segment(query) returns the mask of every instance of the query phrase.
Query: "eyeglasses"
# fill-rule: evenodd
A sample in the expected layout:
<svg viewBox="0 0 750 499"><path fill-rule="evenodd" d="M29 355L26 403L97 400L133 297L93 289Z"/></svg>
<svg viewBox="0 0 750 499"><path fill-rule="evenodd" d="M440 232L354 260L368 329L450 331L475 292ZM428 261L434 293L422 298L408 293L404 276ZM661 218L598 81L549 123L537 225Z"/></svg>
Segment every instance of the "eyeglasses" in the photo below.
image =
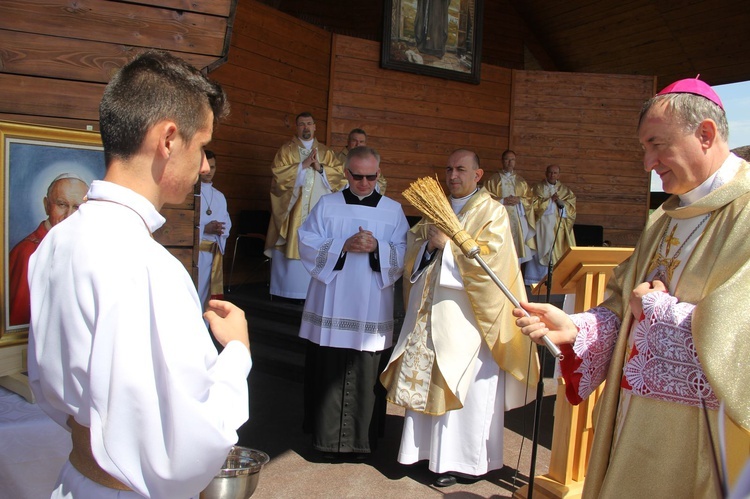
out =
<svg viewBox="0 0 750 499"><path fill-rule="evenodd" d="M353 173L351 170L347 170L352 177L355 181L360 181L364 179L371 182L377 180L378 175L377 174L366 175Z"/></svg>

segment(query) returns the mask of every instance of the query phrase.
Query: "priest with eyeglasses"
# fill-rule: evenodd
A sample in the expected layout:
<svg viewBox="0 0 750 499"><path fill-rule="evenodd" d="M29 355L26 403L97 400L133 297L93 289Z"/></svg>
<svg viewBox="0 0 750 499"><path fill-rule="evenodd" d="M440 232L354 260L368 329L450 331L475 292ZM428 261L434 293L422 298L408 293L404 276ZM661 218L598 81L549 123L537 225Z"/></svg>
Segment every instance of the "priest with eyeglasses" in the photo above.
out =
<svg viewBox="0 0 750 499"><path fill-rule="evenodd" d="M394 286L402 274L409 225L399 203L378 193L375 188L380 172L380 155L373 149L365 146L352 149L347 155L345 172L349 185L342 191L322 197L299 230L299 248L301 260L311 276L299 335L307 340L305 387L305 431L312 434L314 448L322 453L324 459L366 459L375 447L379 429L385 415L385 394L378 382L382 352L392 346L394 322Z"/></svg>

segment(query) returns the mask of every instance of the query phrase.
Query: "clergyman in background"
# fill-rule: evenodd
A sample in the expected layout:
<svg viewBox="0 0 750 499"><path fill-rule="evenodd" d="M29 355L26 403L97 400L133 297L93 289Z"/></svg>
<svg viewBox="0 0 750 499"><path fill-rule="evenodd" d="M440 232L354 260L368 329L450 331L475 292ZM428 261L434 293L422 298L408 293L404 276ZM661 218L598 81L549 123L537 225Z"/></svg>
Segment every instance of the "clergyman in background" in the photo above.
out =
<svg viewBox="0 0 750 499"><path fill-rule="evenodd" d="M349 132L347 140L347 146L342 149L338 154L338 157L341 163L344 164L348 155L349 151L357 147L363 146L367 146L367 135L364 129L358 128L354 128ZM381 195L385 195L387 186L387 181L385 177L381 172L378 177L377 183L375 188Z"/></svg>
<svg viewBox="0 0 750 499"><path fill-rule="evenodd" d="M271 259L270 295L304 301L310 280L310 275L300 260L298 230L321 197L339 190L345 186L343 166L334 151L318 141L315 137L316 125L313 116L307 112L302 112L295 119L296 135L278 150L272 164L272 180L270 193L271 205L271 215L265 245L265 255Z"/></svg>
<svg viewBox="0 0 750 499"><path fill-rule="evenodd" d="M200 174L201 190L200 236L198 293L204 308L209 299L224 299L223 258L231 227L231 222L224 194L214 187L212 182L216 172L216 158L213 151L207 150L205 152L210 171Z"/></svg>
<svg viewBox="0 0 750 499"><path fill-rule="evenodd" d="M516 153L509 149L502 153L502 170L494 174L484 183L484 187L505 206L508 216L512 235L518 257L519 265L531 260L536 246L534 239L534 212L532 208L531 191L526 181L516 172Z"/></svg>
<svg viewBox="0 0 750 499"><path fill-rule="evenodd" d="M560 166L552 164L546 167L545 179L534 186L531 193L532 207L534 214L534 224L536 252L526 266L524 274L525 283L529 285L535 284L543 279L547 275L550 261L554 267L569 248L576 245L573 229L576 216L576 197L571 189L559 181L560 173Z"/></svg>

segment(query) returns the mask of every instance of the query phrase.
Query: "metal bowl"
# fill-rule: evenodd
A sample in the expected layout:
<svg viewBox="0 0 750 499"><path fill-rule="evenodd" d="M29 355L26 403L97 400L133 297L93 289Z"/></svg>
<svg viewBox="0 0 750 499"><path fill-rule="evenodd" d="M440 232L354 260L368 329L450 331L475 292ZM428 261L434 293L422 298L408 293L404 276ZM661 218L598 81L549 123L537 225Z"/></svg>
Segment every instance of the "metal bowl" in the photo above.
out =
<svg viewBox="0 0 750 499"><path fill-rule="evenodd" d="M265 452L239 446L233 446L220 471L200 494L200 499L246 499L252 496L257 486L261 469L271 459Z"/></svg>

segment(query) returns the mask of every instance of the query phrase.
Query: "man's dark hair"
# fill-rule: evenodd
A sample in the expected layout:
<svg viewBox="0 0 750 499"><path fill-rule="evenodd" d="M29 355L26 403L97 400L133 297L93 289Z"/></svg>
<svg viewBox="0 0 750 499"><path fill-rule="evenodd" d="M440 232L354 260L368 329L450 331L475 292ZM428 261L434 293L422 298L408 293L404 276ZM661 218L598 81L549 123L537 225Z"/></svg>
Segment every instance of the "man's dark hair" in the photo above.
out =
<svg viewBox="0 0 750 499"><path fill-rule="evenodd" d="M206 156L207 159L212 159L216 157L215 153L213 151L209 150L204 150L204 152Z"/></svg>
<svg viewBox="0 0 750 499"><path fill-rule="evenodd" d="M298 114L295 119L295 125L296 125L300 118L311 118L314 122L314 118L313 115L309 112L303 112L299 114Z"/></svg>
<svg viewBox="0 0 750 499"><path fill-rule="evenodd" d="M349 132L348 137L349 139L354 134L361 134L367 136L366 132L363 129L359 128L354 128Z"/></svg>
<svg viewBox="0 0 750 499"><path fill-rule="evenodd" d="M511 153L515 155L517 154L512 150L510 149L506 149L502 154L501 156L501 160L504 160L507 154Z"/></svg>
<svg viewBox="0 0 750 499"><path fill-rule="evenodd" d="M229 113L229 104L226 95L220 85L210 80L193 66L165 51L149 50L137 56L117 72L105 89L100 106L100 128L107 166L115 158L125 160L133 156L140 148L148 130L162 120L172 120L177 124L179 136L189 143L205 123L208 114L211 110L216 121L224 117Z"/></svg>

